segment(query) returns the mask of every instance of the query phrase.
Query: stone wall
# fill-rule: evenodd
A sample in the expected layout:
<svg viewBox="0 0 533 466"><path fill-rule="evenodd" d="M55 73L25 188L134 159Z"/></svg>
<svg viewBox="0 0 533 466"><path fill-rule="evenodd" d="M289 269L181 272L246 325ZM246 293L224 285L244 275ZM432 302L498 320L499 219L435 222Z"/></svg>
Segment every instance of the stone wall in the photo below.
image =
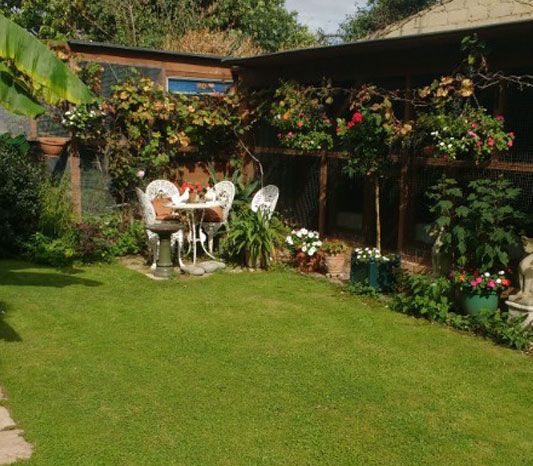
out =
<svg viewBox="0 0 533 466"><path fill-rule="evenodd" d="M387 38L460 29L477 27L486 25L533 19L533 0L442 0L432 7L403 20L373 34L367 38Z"/></svg>

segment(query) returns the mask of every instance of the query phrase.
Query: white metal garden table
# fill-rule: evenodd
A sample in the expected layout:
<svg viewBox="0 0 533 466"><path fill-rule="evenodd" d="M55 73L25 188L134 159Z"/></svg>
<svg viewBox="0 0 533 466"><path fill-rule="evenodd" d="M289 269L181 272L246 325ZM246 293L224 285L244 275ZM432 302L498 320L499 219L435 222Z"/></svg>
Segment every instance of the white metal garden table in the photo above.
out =
<svg viewBox="0 0 533 466"><path fill-rule="evenodd" d="M219 201L209 201L205 202L191 202L176 204L172 203L165 206L171 208L175 211L182 211L187 215L190 229L192 248L193 264L196 264L197 254L197 245L199 242L204 252L204 253L213 259L216 259L207 249L205 243L205 233L203 239L201 229L206 208L207 209L221 207L222 203Z"/></svg>

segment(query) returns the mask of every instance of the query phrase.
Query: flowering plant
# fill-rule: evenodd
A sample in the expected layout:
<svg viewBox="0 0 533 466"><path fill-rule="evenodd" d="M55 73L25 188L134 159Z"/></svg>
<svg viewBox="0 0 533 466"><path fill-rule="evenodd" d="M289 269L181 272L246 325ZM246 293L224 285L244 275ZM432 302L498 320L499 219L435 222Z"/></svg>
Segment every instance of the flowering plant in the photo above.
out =
<svg viewBox="0 0 533 466"><path fill-rule="evenodd" d="M358 263L379 262L387 262L392 261L396 259L396 255L392 254L386 255L382 255L380 250L377 248L367 248L357 248L354 250L355 254L355 258Z"/></svg>
<svg viewBox="0 0 533 466"><path fill-rule="evenodd" d="M327 115L326 106L333 98L323 95L324 90L319 90L312 88L308 88L291 83L284 83L277 89L270 109L272 126L278 130L277 138L284 147L306 151L314 151L324 149L332 149L333 143L332 129L333 124Z"/></svg>
<svg viewBox="0 0 533 466"><path fill-rule="evenodd" d="M471 273L463 271L455 271L450 274L452 283L456 284L463 290L479 292L490 291L501 292L512 284L508 278L506 278L505 271L502 270L497 273L486 272L482 273L475 271Z"/></svg>
<svg viewBox="0 0 533 466"><path fill-rule="evenodd" d="M87 105L81 105L65 112L63 116L62 125L71 130L76 138L81 141L96 140L103 136L104 129L104 121L107 113L94 104L89 104Z"/></svg>
<svg viewBox="0 0 533 466"><path fill-rule="evenodd" d="M298 230L292 230L290 235L286 237L286 245L295 253L300 251L309 256L314 256L319 251L322 246L322 241L319 240L319 232L307 230L305 227Z"/></svg>
<svg viewBox="0 0 533 466"><path fill-rule="evenodd" d="M191 183L187 182L183 182L180 186L180 191L183 193L188 188L190 193L202 194L208 191L211 187L208 183L204 185L198 182Z"/></svg>
<svg viewBox="0 0 533 466"><path fill-rule="evenodd" d="M444 112L433 115L420 117L420 127L430 131L430 139L434 149L434 156L448 160L465 159L473 158L476 163L486 161L497 152L507 152L513 145L515 134L504 130L504 116L492 116L483 108L475 108L467 104L459 115Z"/></svg>
<svg viewBox="0 0 533 466"><path fill-rule="evenodd" d="M346 244L340 241L336 241L332 240L333 241L327 241L322 244L322 249L326 254L331 255L337 255L342 254L346 252L347 248Z"/></svg>

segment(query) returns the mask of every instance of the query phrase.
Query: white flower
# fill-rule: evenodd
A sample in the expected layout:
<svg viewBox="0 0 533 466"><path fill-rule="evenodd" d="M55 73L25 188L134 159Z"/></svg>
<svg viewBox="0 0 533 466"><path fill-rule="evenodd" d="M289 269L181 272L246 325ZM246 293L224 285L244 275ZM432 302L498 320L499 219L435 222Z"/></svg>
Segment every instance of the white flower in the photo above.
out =
<svg viewBox="0 0 533 466"><path fill-rule="evenodd" d="M498 273L499 275L503 275L506 273L503 271L499 271Z"/></svg>
<svg viewBox="0 0 533 466"><path fill-rule="evenodd" d="M287 236L286 239L286 243L290 245L293 245L294 244L292 236Z"/></svg>
<svg viewBox="0 0 533 466"><path fill-rule="evenodd" d="M322 241L318 240L320 241L316 241L315 244L317 247L321 247L322 245Z"/></svg>
<svg viewBox="0 0 533 466"><path fill-rule="evenodd" d="M302 236L302 235L301 231L298 231L294 234L299 238L303 237Z"/></svg>
<svg viewBox="0 0 533 466"><path fill-rule="evenodd" d="M309 256L313 256L315 254L316 250L316 248L312 247L313 248L309 249L308 254Z"/></svg>
<svg viewBox="0 0 533 466"><path fill-rule="evenodd" d="M496 278L496 283L500 284L502 281L499 277L497 280Z"/></svg>
<svg viewBox="0 0 533 466"><path fill-rule="evenodd" d="M301 233L305 235L306 233L307 235L308 231L306 228L302 228L300 231Z"/></svg>
<svg viewBox="0 0 533 466"><path fill-rule="evenodd" d="M488 278L489 276L490 278L490 273L489 272L485 272L484 276Z"/></svg>
<svg viewBox="0 0 533 466"><path fill-rule="evenodd" d="M307 252L307 246L304 244L301 249L302 249L303 252Z"/></svg>

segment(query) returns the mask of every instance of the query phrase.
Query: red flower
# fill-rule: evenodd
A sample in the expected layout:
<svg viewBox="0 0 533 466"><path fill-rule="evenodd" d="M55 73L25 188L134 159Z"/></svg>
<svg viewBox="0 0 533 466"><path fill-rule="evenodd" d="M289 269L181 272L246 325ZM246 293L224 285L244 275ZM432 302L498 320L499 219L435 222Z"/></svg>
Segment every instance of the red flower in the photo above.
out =
<svg viewBox="0 0 533 466"><path fill-rule="evenodd" d="M482 146L482 143L479 139L478 141L477 139L476 144L478 147Z"/></svg>
<svg viewBox="0 0 533 466"><path fill-rule="evenodd" d="M471 126L472 129L476 129L478 127L477 123L472 123Z"/></svg>
<svg viewBox="0 0 533 466"><path fill-rule="evenodd" d="M352 122L356 124L361 123L364 119L364 118L361 112L355 112L352 117Z"/></svg>
<svg viewBox="0 0 533 466"><path fill-rule="evenodd" d="M353 121L351 121L347 123L347 128L351 129L355 124Z"/></svg>
<svg viewBox="0 0 533 466"><path fill-rule="evenodd" d="M489 137L487 143L490 147L494 146L495 142L493 138L491 137Z"/></svg>
<svg viewBox="0 0 533 466"><path fill-rule="evenodd" d="M302 121L298 121L297 123L297 127L300 128L303 126L303 122Z"/></svg>
<svg viewBox="0 0 533 466"><path fill-rule="evenodd" d="M498 121L504 121L504 117L502 115L498 115L494 118Z"/></svg>
<svg viewBox="0 0 533 466"><path fill-rule="evenodd" d="M507 143L507 146L510 148L512 148L514 143L513 142L512 138L511 141L510 139Z"/></svg>
<svg viewBox="0 0 533 466"><path fill-rule="evenodd" d="M510 284L510 280L506 279L503 279L502 281L502 285L505 286L509 286Z"/></svg>

